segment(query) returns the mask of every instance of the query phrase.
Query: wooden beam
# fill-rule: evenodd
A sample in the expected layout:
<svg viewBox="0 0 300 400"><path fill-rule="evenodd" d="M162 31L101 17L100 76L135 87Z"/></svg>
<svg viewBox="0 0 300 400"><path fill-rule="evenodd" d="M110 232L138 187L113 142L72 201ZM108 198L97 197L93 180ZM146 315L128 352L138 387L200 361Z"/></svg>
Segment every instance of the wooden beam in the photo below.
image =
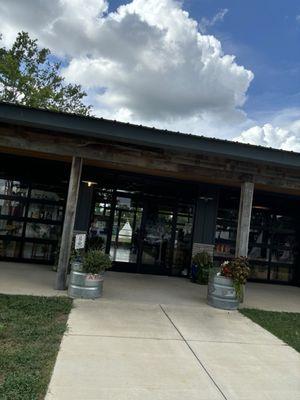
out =
<svg viewBox="0 0 300 400"><path fill-rule="evenodd" d="M71 250L72 240L75 218L78 196L81 176L82 166L82 158L77 157L73 157L70 176L67 200L61 242L58 265L55 284L55 289L60 290L66 290L66 281L69 262Z"/></svg>
<svg viewBox="0 0 300 400"><path fill-rule="evenodd" d="M296 194L300 193L300 169L285 168L264 164L234 160L222 157L211 156L203 154L195 154L167 151L162 149L131 145L124 143L114 143L79 137L74 138L70 135L47 131L42 133L27 128L5 127L0 127L0 147L14 150L36 152L40 154L46 153L55 157L80 157L85 159L88 163L101 165L105 168L143 173L153 175L171 177L197 182L201 181L232 186L239 186L245 180L244 175L250 175L257 186L263 187L267 191L278 191Z"/></svg>
<svg viewBox="0 0 300 400"><path fill-rule="evenodd" d="M248 253L248 249L250 229L251 218L253 198L254 188L254 182L243 182L241 188L238 222L236 244L236 251L235 253L236 257L242 256L243 257L247 257Z"/></svg>

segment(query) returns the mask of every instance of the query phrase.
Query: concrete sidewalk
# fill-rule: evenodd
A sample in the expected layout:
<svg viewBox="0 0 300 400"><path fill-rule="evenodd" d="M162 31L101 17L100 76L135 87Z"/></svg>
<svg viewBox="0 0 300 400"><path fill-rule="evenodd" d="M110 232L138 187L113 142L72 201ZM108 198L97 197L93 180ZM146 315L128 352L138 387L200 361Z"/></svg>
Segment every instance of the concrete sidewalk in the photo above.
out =
<svg viewBox="0 0 300 400"><path fill-rule="evenodd" d="M196 304L158 304L154 302L137 302L117 300L107 300L105 298L94 301L76 300L69 318L69 331L63 338L46 399L51 400L208 400L284 400L300 400L300 355L275 337L237 312L228 312L211 308L204 303Z"/></svg>
<svg viewBox="0 0 300 400"><path fill-rule="evenodd" d="M173 277L135 274L112 272L110 271L106 273L105 287L105 299L112 300L129 302L158 303L167 304L190 305L198 306L201 303L206 303L207 290L207 286L193 284L187 279ZM55 291L54 288L55 273L50 266L33 264L6 262L0 262L0 293L13 294L49 296L67 296L67 291ZM244 307L257 308L267 310L296 312L300 312L300 287L295 287L283 285L274 285L248 282L246 288Z"/></svg>

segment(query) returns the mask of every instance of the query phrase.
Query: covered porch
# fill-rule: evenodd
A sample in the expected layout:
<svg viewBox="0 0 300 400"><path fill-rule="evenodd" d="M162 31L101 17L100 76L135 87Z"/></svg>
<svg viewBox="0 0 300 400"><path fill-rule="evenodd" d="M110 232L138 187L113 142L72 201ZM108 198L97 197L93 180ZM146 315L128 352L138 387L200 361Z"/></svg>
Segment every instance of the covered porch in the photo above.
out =
<svg viewBox="0 0 300 400"><path fill-rule="evenodd" d="M113 272L106 272L105 286L103 299L96 300L101 307L101 301L105 300L128 303L167 304L189 306L206 307L206 298L207 286L190 283L189 279L174 277ZM50 266L33 264L6 262L0 262L0 293L9 294L17 294L43 296L67 296L66 292L53 289L56 274ZM277 311L300 312L300 288L286 285L271 285L260 283L247 282L245 301L243 307Z"/></svg>

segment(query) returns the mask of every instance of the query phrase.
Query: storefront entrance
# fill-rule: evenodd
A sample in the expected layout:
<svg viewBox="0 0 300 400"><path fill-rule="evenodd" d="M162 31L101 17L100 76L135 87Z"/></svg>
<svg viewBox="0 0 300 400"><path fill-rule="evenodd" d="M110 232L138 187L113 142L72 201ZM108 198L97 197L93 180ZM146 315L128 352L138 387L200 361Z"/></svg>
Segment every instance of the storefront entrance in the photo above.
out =
<svg viewBox="0 0 300 400"><path fill-rule="evenodd" d="M167 275L187 275L190 263L192 240L192 234L194 206L174 198L169 198L142 193L131 193L120 190L101 189L103 190L95 190L94 209L90 231L90 241L102 245L113 261L114 270L121 271Z"/></svg>

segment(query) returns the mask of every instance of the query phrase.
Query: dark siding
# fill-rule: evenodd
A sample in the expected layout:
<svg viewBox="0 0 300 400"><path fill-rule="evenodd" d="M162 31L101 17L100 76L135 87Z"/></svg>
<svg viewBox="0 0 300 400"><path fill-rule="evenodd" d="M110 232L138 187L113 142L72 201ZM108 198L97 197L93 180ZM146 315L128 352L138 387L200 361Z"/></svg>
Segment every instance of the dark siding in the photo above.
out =
<svg viewBox="0 0 300 400"><path fill-rule="evenodd" d="M213 192L203 194L203 196L200 194L197 200L196 214L195 219L194 236L193 240L195 243L214 244L215 236L216 224L218 201L218 191L211 191Z"/></svg>
<svg viewBox="0 0 300 400"><path fill-rule="evenodd" d="M93 196L93 187L88 187L86 183L81 183L79 193L78 203L77 206L75 224L74 230L79 231L88 231L90 222L91 209Z"/></svg>

